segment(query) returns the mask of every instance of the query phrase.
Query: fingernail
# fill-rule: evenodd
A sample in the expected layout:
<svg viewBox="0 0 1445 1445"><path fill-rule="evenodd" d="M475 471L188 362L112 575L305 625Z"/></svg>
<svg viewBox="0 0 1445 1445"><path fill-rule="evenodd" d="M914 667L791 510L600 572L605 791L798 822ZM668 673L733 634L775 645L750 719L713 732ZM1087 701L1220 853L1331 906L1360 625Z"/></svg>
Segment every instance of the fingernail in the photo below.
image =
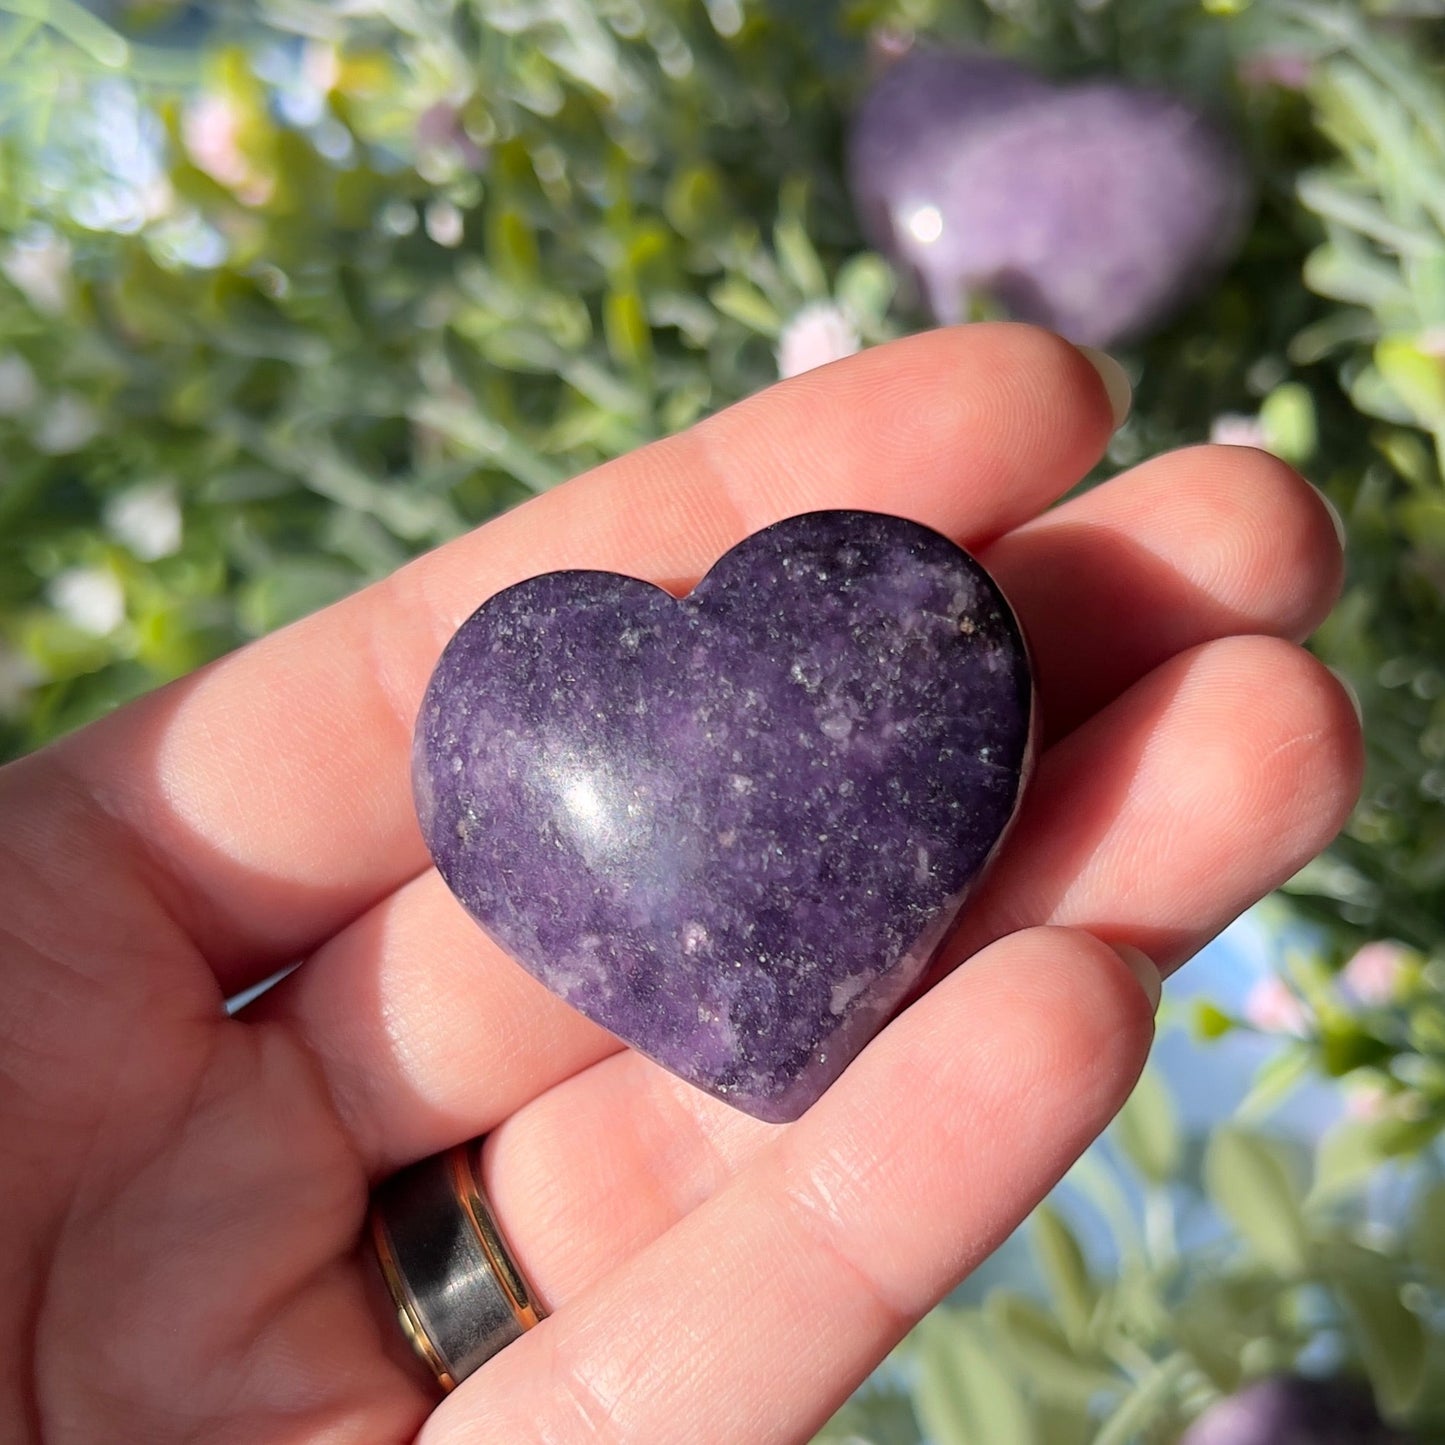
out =
<svg viewBox="0 0 1445 1445"><path fill-rule="evenodd" d="M1329 670L1343 689L1352 704L1358 721L1363 728L1364 722L1362 705L1358 692L1347 676L1337 669L1330 666Z"/></svg>
<svg viewBox="0 0 1445 1445"><path fill-rule="evenodd" d="M1104 351L1089 346L1081 346L1077 348L1095 369L1105 388L1112 411L1114 429L1118 429L1129 415L1132 401L1132 388L1128 375L1119 361Z"/></svg>
<svg viewBox="0 0 1445 1445"><path fill-rule="evenodd" d="M1113 948L1129 970L1137 978L1149 1001L1152 1013L1157 1013L1162 995L1162 980L1157 966L1144 952L1135 947L1125 944L1114 944Z"/></svg>
<svg viewBox="0 0 1445 1445"><path fill-rule="evenodd" d="M1343 517L1339 509L1330 497L1320 487L1314 487L1328 512L1334 525L1340 547L1343 552L1347 546L1347 531Z"/></svg>

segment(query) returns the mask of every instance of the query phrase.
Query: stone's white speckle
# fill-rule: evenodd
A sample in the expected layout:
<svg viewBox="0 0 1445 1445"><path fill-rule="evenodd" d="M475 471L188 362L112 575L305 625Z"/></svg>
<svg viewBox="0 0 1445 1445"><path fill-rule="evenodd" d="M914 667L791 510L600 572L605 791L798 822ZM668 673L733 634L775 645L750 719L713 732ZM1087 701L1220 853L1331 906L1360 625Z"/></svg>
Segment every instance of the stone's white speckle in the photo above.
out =
<svg viewBox="0 0 1445 1445"><path fill-rule="evenodd" d="M642 636L641 629L634 627L625 627L619 635L619 644L628 651L635 651L640 644Z"/></svg>
<svg viewBox="0 0 1445 1445"><path fill-rule="evenodd" d="M729 778L729 786L732 792L742 797L752 793L755 787L755 780L747 775L739 774L732 774Z"/></svg>
<svg viewBox="0 0 1445 1445"><path fill-rule="evenodd" d="M810 659L800 659L793 664L790 670L790 675L795 682L810 690L817 688L822 679L822 672L818 664Z"/></svg>
<svg viewBox="0 0 1445 1445"><path fill-rule="evenodd" d="M464 765L462 757L458 754L453 754L449 763L449 769L455 775L461 773Z"/></svg>
<svg viewBox="0 0 1445 1445"><path fill-rule="evenodd" d="M738 835L736 829L727 829L718 833L717 837L720 845L725 848L730 848L735 845Z"/></svg>
<svg viewBox="0 0 1445 1445"><path fill-rule="evenodd" d="M860 973L847 976L832 987L830 999L830 1012L835 1015L841 1014L847 1007L864 989L870 981L870 975Z"/></svg>
<svg viewBox="0 0 1445 1445"><path fill-rule="evenodd" d="M835 741L842 741L849 737L853 730L853 722L845 713L833 713L824 716L821 720L819 726L824 735Z"/></svg>
<svg viewBox="0 0 1445 1445"><path fill-rule="evenodd" d="M925 847L919 846L916 852L914 875L917 882L921 884L927 883L931 875L930 857L929 852Z"/></svg>
<svg viewBox="0 0 1445 1445"><path fill-rule="evenodd" d="M706 949L710 941L710 936L707 929L702 923L695 921L688 921L682 929L682 946L685 954L694 955Z"/></svg>

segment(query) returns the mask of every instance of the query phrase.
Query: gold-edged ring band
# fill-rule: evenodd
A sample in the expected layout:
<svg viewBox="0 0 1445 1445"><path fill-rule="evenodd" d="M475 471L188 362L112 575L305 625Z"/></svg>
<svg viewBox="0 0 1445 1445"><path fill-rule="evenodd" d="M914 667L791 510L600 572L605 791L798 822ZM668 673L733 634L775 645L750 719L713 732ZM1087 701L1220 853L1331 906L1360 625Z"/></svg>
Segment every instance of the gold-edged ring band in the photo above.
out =
<svg viewBox="0 0 1445 1445"><path fill-rule="evenodd" d="M545 1316L506 1245L480 1184L481 1140L475 1140L409 1166L383 1183L373 1194L369 1225L371 1239L402 1330L447 1392Z"/></svg>

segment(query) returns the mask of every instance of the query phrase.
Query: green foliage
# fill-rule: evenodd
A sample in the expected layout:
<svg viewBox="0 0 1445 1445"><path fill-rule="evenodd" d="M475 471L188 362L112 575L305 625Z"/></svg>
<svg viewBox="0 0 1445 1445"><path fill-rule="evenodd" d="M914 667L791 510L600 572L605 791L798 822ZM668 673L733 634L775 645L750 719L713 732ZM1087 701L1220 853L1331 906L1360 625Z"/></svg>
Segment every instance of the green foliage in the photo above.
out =
<svg viewBox="0 0 1445 1445"><path fill-rule="evenodd" d="M1290 966L1307 1021L1262 1074L1236 1125L1197 1148L1160 1085L1147 1077L1113 1132L1113 1168L1091 1155L1071 1179L1113 1225L1118 1266L1092 1266L1064 1209L1048 1206L1032 1226L1043 1297L1003 1293L980 1311L941 1311L827 1430L829 1441L1168 1441L1208 1401L1328 1340L1401 1418L1444 1421L1445 1203L1423 1162L1445 1118L1445 86L1432 7L1199 0L407 0L267 0L227 7L0 0L0 759L15 754L387 572L411 556L588 466L685 425L771 381L789 324L806 304L830 300L867 345L923 323L908 282L863 249L842 188L841 137L879 27L999 46L1064 79L1106 68L1226 107L1261 180L1258 218L1243 256L1214 292L1128 358L1137 404L1104 470L1207 435L1221 417L1303 469L1341 506L1352 551L1345 597L1313 645L1359 692L1369 728L1365 797L1334 850L1287 885L1293 913L1320 925L1319 946ZM1374 1091L1375 1112L1336 1127L1304 1176L1258 1122L1294 1084L1315 1073ZM1360 944L1398 939L1404 962L1388 995L1363 1000L1335 977ZM1203 1251L1176 1249L1174 1214L1198 1170L1231 1233ZM1366 1223L1359 1190L1387 1167L1419 1185L1402 1220ZM1202 1003L1193 1025L1210 1039L1248 1023Z"/></svg>
<svg viewBox="0 0 1445 1445"><path fill-rule="evenodd" d="M1307 1356L1343 1372L1361 1371L1371 1383L1381 1412L1428 1440L1445 1433L1445 1400L1433 1384L1445 1354L1445 1282L1440 1241L1445 1235L1445 1196L1438 1181L1406 1194L1414 1203L1383 1215L1356 1189L1323 1189L1324 1156L1309 1161L1279 1138L1236 1121L1213 1134L1201 1152L1178 1144L1169 1173L1142 1175L1126 1163L1114 1183L1143 1187L1132 1205L1104 1202L1119 1262L1092 1269L1072 1224L1078 1202L1043 1205L1029 1225L1049 1303L1015 1289L995 1289L981 1308L947 1307L935 1312L900 1349L887 1379L870 1385L869 1400L909 1404L904 1365L914 1366L913 1422L854 1423L859 1437L883 1445L926 1439L941 1444L1004 1441L1122 1445L1174 1441L1193 1415L1250 1380L1295 1368ZM1181 1224L1197 1219L1207 1201L1219 1226L1209 1241L1182 1253L1175 1244ZM1161 1082L1146 1073L1154 1116L1176 1118ZM1085 1195L1100 1196L1097 1159L1070 1180ZM1122 1161L1131 1157L1123 1119L1110 1132Z"/></svg>

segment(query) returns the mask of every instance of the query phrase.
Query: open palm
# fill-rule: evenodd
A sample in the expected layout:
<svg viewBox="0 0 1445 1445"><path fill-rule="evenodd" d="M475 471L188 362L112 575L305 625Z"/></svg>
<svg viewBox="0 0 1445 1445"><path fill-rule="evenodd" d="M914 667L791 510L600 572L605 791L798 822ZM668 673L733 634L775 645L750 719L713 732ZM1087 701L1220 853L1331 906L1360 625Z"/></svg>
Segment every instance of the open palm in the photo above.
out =
<svg viewBox="0 0 1445 1445"><path fill-rule="evenodd" d="M1247 448L1200 448L1159 458L1045 513L1099 458L1112 424L1103 385L1080 352L1029 327L979 326L918 336L795 380L534 501L372 587L0 772L0 1329L0 1418L45 1442L458 1441L780 1442L806 1439L905 1330L1005 1236L1110 1118L1138 1074L1152 1034L1150 1003L1109 943L1142 947L1167 972L1329 840L1356 794L1360 750L1357 719L1337 682L1294 644L1320 620L1340 585L1340 545L1320 498L1283 464ZM1031 634L1047 747L1008 847L936 970L936 986L900 1015L798 1124L766 1126L689 1089L569 1011L505 958L471 923L427 865L408 795L409 733L429 671L454 627L496 589L539 571L576 566L616 569L684 589L736 540L782 516L829 507L891 511L937 527L981 555ZM405 1163L484 1132L486 1186L520 1262L553 1314L438 1405L386 1311L360 1240L369 1187ZM222 1000L303 957L303 967L233 1020Z"/></svg>

